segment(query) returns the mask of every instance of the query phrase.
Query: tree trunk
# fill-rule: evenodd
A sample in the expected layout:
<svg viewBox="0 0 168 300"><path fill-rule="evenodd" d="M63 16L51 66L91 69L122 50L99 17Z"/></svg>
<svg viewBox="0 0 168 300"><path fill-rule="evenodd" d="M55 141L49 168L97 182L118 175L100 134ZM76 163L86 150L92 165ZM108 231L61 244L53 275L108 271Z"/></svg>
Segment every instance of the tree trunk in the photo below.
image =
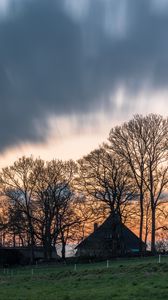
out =
<svg viewBox="0 0 168 300"><path fill-rule="evenodd" d="M155 254L156 253L155 240L155 235L156 219L156 213L154 205L152 208L152 221L151 236L151 250L152 254Z"/></svg>
<svg viewBox="0 0 168 300"><path fill-rule="evenodd" d="M147 244L148 238L148 225L146 220L145 234L145 236L144 240L145 244Z"/></svg>
<svg viewBox="0 0 168 300"><path fill-rule="evenodd" d="M62 249L61 252L63 261L64 260L66 259L66 242L64 241L62 241Z"/></svg>
<svg viewBox="0 0 168 300"><path fill-rule="evenodd" d="M14 231L13 236L13 247L16 247L16 235Z"/></svg>
<svg viewBox="0 0 168 300"><path fill-rule="evenodd" d="M30 248L30 255L31 253L30 258L30 263L33 264L34 264L35 260L34 249L35 243L34 236L34 232L33 227L31 222L31 218L30 217L29 223L30 237L30 243L31 241Z"/></svg>
<svg viewBox="0 0 168 300"><path fill-rule="evenodd" d="M150 197L151 207L152 219L151 238L151 250L152 254L155 254L156 251L155 246L155 227L156 219L155 221L156 216L155 215L156 209L155 205L154 190L154 176L152 170L152 166L150 163L150 179L149 177L150 183Z"/></svg>
<svg viewBox="0 0 168 300"><path fill-rule="evenodd" d="M140 191L140 221L139 236L139 240L140 238L139 243L139 252L141 256L143 253L143 243L142 239L143 235L143 221L144 217L143 204L143 193L144 192Z"/></svg>

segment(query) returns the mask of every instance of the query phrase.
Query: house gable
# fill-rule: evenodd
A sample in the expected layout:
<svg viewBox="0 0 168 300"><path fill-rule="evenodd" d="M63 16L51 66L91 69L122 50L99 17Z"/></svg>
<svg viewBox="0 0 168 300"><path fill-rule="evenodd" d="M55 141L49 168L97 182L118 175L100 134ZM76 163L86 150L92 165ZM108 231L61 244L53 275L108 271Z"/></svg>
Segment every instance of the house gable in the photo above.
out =
<svg viewBox="0 0 168 300"><path fill-rule="evenodd" d="M106 219L102 225L101 225L92 233L86 238L76 247L77 251L77 256L91 256L102 257L117 256L126 255L127 253L131 253L138 252L139 250L140 239L128 228L121 222L119 217L114 212L113 216L112 214ZM143 243L144 249L146 244Z"/></svg>

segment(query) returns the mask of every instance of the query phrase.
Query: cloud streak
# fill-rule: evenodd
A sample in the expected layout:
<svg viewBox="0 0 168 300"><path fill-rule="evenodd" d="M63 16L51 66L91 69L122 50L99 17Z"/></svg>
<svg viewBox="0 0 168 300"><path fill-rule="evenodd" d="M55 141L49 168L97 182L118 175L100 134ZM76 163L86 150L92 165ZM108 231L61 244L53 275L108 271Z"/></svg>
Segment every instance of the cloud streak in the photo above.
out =
<svg viewBox="0 0 168 300"><path fill-rule="evenodd" d="M0 150L24 141L30 141L34 142L44 140L48 130L38 131L37 123L46 128L47 118L52 114L59 116L63 115L80 114L97 111L102 107L110 108L113 114L118 106L115 97L117 89L122 86L126 89L128 96L121 108L122 113L130 112L131 103L135 105L136 97L131 97L146 89L154 90L167 89L168 79L168 42L167 38L168 22L168 9L166 1L162 1L162 6L155 0L148 1L144 0L135 1L131 0L122 1L116 0L87 0L84 10L84 1L82 0L84 11L83 15L76 1L56 0L16 0L11 2L7 13L0 17L0 106Z"/></svg>

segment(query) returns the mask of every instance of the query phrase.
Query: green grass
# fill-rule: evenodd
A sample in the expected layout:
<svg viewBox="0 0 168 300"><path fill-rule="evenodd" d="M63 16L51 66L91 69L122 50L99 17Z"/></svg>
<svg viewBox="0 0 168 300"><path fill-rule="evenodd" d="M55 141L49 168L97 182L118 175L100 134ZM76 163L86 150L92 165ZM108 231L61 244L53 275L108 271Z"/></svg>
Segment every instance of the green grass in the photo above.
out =
<svg viewBox="0 0 168 300"><path fill-rule="evenodd" d="M1 269L0 272L0 299L5 300L15 299L16 300L73 300L111 300L115 299L120 300L160 300L167 299L168 291L168 258L162 259L162 263L158 264L158 259L156 258L142 259L120 260L109 262L109 268L106 267L106 262L91 264L77 264L76 270L74 270L74 265L63 266L61 265L49 267L37 267L33 269L33 274L30 267L5 270Z"/></svg>

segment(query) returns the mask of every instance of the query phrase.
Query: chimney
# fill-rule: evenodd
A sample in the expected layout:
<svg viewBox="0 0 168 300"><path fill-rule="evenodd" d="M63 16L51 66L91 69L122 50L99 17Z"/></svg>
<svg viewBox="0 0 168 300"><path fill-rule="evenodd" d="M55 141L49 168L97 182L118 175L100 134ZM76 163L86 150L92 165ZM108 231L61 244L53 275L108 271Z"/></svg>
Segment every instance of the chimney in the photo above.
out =
<svg viewBox="0 0 168 300"><path fill-rule="evenodd" d="M94 223L94 233L96 231L98 227L98 223Z"/></svg>

